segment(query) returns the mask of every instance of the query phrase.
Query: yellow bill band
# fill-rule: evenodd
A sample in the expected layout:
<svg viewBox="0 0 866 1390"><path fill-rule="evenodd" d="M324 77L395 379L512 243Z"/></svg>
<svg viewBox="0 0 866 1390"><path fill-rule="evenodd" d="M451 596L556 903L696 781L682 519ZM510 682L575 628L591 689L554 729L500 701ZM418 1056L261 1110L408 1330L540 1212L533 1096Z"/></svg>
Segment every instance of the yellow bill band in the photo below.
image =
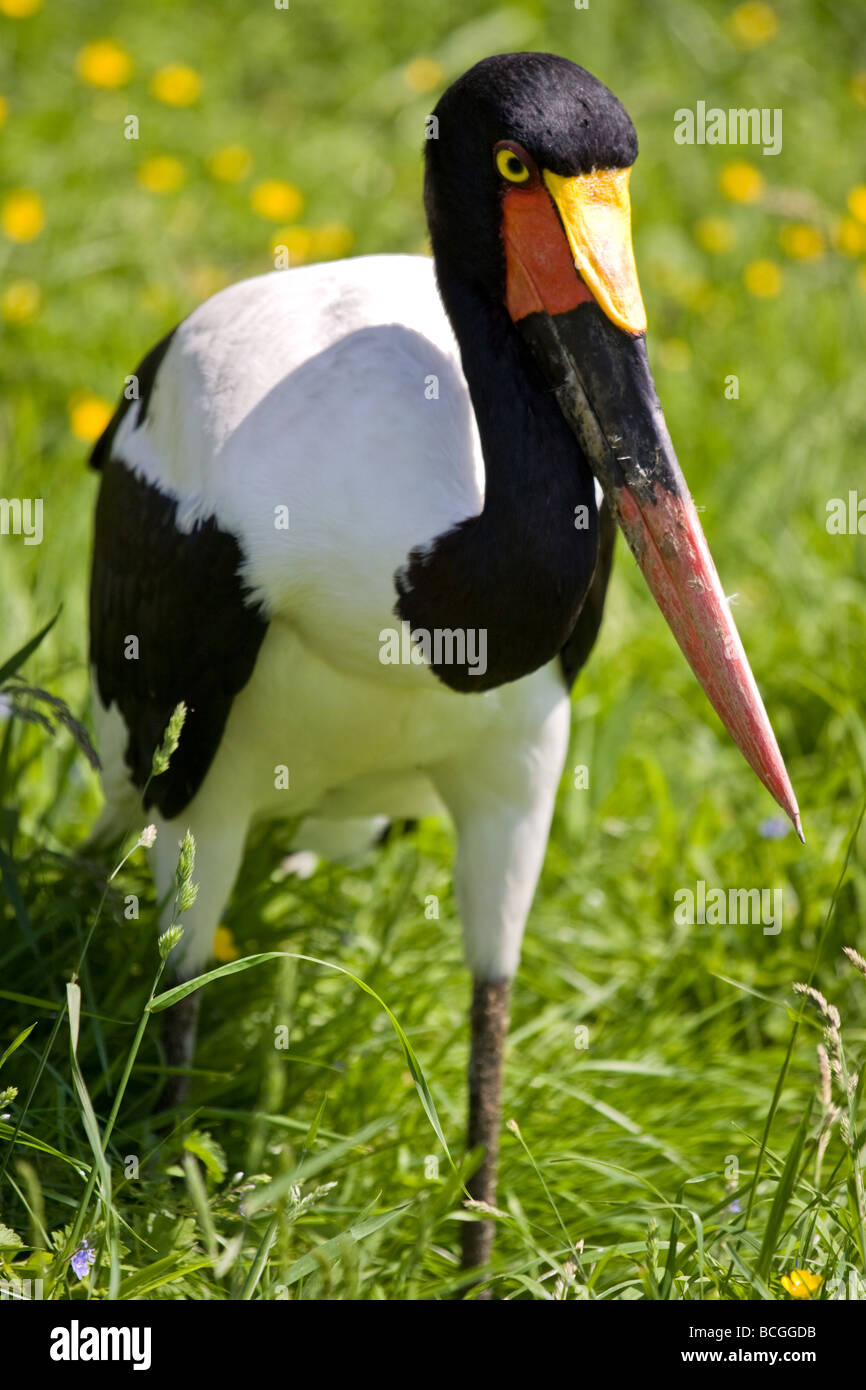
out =
<svg viewBox="0 0 866 1390"><path fill-rule="evenodd" d="M585 175L564 177L543 170L544 181L556 205L567 236L576 267L593 296L609 319L625 331L635 334L646 332L646 314L639 286L631 238L631 214L628 187L631 169L599 170Z"/></svg>

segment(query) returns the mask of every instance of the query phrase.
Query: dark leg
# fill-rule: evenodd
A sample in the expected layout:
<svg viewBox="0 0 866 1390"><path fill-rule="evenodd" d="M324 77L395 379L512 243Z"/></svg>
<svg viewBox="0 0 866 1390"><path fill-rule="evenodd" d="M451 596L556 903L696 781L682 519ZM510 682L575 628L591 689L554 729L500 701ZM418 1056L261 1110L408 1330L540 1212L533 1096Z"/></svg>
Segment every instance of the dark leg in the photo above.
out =
<svg viewBox="0 0 866 1390"><path fill-rule="evenodd" d="M201 1000L201 990L197 990L164 1012L162 1027L162 1039L167 1065L173 1068L187 1068L191 1066L195 1050L197 1024ZM189 1086L189 1076L182 1074L170 1074L157 1103L157 1109L161 1111L175 1108L184 1104L188 1098Z"/></svg>
<svg viewBox="0 0 866 1390"><path fill-rule="evenodd" d="M471 1034L468 1080L469 1086L468 1147L484 1146L486 1151L481 1165L466 1185L473 1200L495 1204L499 1134L501 1119L501 1085L504 1048L507 1034L510 981L506 979L491 981L476 978L474 982L470 1024ZM493 1245L494 1225L489 1221L472 1221L461 1225L462 1267L466 1269L484 1265L489 1259Z"/></svg>

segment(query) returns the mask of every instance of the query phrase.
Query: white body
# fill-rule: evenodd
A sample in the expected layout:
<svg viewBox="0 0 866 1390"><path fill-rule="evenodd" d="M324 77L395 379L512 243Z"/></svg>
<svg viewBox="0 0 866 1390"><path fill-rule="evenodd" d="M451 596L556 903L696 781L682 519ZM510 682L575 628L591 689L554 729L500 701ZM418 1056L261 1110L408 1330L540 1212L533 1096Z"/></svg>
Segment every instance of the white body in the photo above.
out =
<svg viewBox="0 0 866 1390"><path fill-rule="evenodd" d="M158 893L171 887L179 838L188 826L196 837L199 899L185 919L184 971L196 972L207 962L221 911L231 892L250 823L264 817L305 815L295 846L341 856L370 838L378 817L411 817L447 809L455 821L459 844L455 877L469 967L488 979L512 976L544 852L569 735L569 701L558 661L514 683L477 696L450 692L424 664L382 665L381 632L399 627L393 576L410 551L482 509L484 465L458 349L436 290L431 260L383 255L278 273L234 285L204 304L177 330L156 379L146 421L136 430L131 410L119 428L113 451L129 467L179 502L178 523L186 529L209 516L235 535L246 558L244 577L271 619L251 680L234 701L222 742L201 788L179 819L159 825L153 852ZM96 699L109 816L119 816L135 801L122 760L126 737L117 708L104 711ZM278 508L289 508L289 529L277 525Z"/></svg>

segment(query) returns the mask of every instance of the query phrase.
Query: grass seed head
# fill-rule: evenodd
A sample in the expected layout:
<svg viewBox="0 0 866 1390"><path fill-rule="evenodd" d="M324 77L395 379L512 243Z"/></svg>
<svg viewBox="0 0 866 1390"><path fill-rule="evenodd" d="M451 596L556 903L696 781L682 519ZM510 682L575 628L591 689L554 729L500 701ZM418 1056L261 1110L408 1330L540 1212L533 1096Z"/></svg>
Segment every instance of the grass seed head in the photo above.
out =
<svg viewBox="0 0 866 1390"><path fill-rule="evenodd" d="M172 757L178 746L187 713L187 708L184 702L180 702L174 709L166 727L162 742L153 755L152 766L152 775L157 776L167 771Z"/></svg>

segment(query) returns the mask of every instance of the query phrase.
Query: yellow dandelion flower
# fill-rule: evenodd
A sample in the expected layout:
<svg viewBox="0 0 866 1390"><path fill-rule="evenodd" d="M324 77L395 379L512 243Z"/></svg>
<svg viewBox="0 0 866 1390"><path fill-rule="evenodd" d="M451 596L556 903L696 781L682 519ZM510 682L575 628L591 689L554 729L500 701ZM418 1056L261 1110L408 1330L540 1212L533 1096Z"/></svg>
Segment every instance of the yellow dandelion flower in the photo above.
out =
<svg viewBox="0 0 866 1390"><path fill-rule="evenodd" d="M731 201L749 203L757 201L763 193L765 184L763 176L757 168L745 161L733 161L725 166L720 176L719 181L722 192Z"/></svg>
<svg viewBox="0 0 866 1390"><path fill-rule="evenodd" d="M207 166L213 178L221 182L234 183L245 177L252 167L252 156L246 148L238 144L224 146L214 151L207 160Z"/></svg>
<svg viewBox="0 0 866 1390"><path fill-rule="evenodd" d="M45 221L44 209L40 196L31 190L19 189L8 194L4 200L0 209L0 224L7 239L21 243L29 242L37 237L43 229Z"/></svg>
<svg viewBox="0 0 866 1390"><path fill-rule="evenodd" d="M721 218L715 217L708 217L698 221L695 227L695 235L699 245L704 249L715 254L721 254L730 250L736 242L736 233L732 224Z"/></svg>
<svg viewBox="0 0 866 1390"><path fill-rule="evenodd" d="M296 225L283 228L273 234L270 241L270 252L276 268L285 269L310 261L314 236L307 227Z"/></svg>
<svg viewBox="0 0 866 1390"><path fill-rule="evenodd" d="M294 220L302 210L304 203L303 195L293 184L280 180L267 180L255 186L251 195L251 204L254 211L262 217L272 221L287 222Z"/></svg>
<svg viewBox="0 0 866 1390"><path fill-rule="evenodd" d="M192 67L178 64L165 66L156 72L150 84L150 92L160 101L171 106L187 106L193 104L199 97L202 87L202 79Z"/></svg>
<svg viewBox="0 0 866 1390"><path fill-rule="evenodd" d="M226 926L220 925L215 931L213 946L213 956L218 963L228 963L238 959L240 955L231 932Z"/></svg>
<svg viewBox="0 0 866 1390"><path fill-rule="evenodd" d="M761 0L748 0L748 2L738 6L731 17L731 27L736 38L744 47L755 48L770 40L777 32L779 25L778 17L772 7Z"/></svg>
<svg viewBox="0 0 866 1390"><path fill-rule="evenodd" d="M852 215L860 222L866 224L866 186L860 185L851 189L847 199L848 207Z"/></svg>
<svg viewBox="0 0 866 1390"><path fill-rule="evenodd" d="M691 349L685 341L677 338L671 338L661 342L659 346L659 358L662 366L667 370L679 372L687 370L691 364L692 358Z"/></svg>
<svg viewBox="0 0 866 1390"><path fill-rule="evenodd" d="M747 266L744 277L746 288L754 295L761 298L770 298L776 296L782 288L782 274L779 268L774 262L767 260L757 260Z"/></svg>
<svg viewBox="0 0 866 1390"><path fill-rule="evenodd" d="M80 78L89 85L101 88L119 88L129 81L133 68L132 61L127 51L113 39L103 39L92 42L80 50L76 59L76 70Z"/></svg>
<svg viewBox="0 0 866 1390"><path fill-rule="evenodd" d="M789 224L781 230L779 238L782 249L791 259L814 260L824 255L825 241L823 234L816 228L807 224Z"/></svg>
<svg viewBox="0 0 866 1390"><path fill-rule="evenodd" d="M5 289L0 300L0 310L4 321L15 324L28 322L34 318L38 312L41 304L41 293L37 284L32 281L24 280L10 283Z"/></svg>
<svg viewBox="0 0 866 1390"><path fill-rule="evenodd" d="M317 260L338 259L346 255L353 243L353 233L348 227L340 223L324 224L312 230L311 258Z"/></svg>
<svg viewBox="0 0 866 1390"><path fill-rule="evenodd" d="M139 166L137 177L140 186L150 192L160 194L170 193L178 190L185 182L185 172L183 164L174 156L163 155L150 157Z"/></svg>
<svg viewBox="0 0 866 1390"><path fill-rule="evenodd" d="M853 75L850 80L850 88L852 96L855 102L860 105L866 107L866 70Z"/></svg>
<svg viewBox="0 0 866 1390"><path fill-rule="evenodd" d="M9 110L8 103L4 97L0 95L0 128L4 125L8 117Z"/></svg>
<svg viewBox="0 0 866 1390"><path fill-rule="evenodd" d="M849 256L856 256L866 253L866 227L852 217L846 215L834 229L834 244L837 250Z"/></svg>
<svg viewBox="0 0 866 1390"><path fill-rule="evenodd" d="M85 443L91 443L101 435L113 414L114 408L110 403L103 399L88 393L79 393L71 398L68 403L68 412L70 427L75 438Z"/></svg>
<svg viewBox="0 0 866 1390"><path fill-rule="evenodd" d="M823 1281L822 1277L807 1270L794 1268L789 1275L782 1275L781 1282L786 1291L793 1297L800 1299L807 1299L819 1288Z"/></svg>
<svg viewBox="0 0 866 1390"><path fill-rule="evenodd" d="M0 13L11 18L26 18L36 13L41 8L41 0L0 0Z"/></svg>
<svg viewBox="0 0 866 1390"><path fill-rule="evenodd" d="M421 94L435 89L441 85L445 77L445 71L437 60L426 57L419 57L408 64L403 73L403 79L406 85L414 92Z"/></svg>

